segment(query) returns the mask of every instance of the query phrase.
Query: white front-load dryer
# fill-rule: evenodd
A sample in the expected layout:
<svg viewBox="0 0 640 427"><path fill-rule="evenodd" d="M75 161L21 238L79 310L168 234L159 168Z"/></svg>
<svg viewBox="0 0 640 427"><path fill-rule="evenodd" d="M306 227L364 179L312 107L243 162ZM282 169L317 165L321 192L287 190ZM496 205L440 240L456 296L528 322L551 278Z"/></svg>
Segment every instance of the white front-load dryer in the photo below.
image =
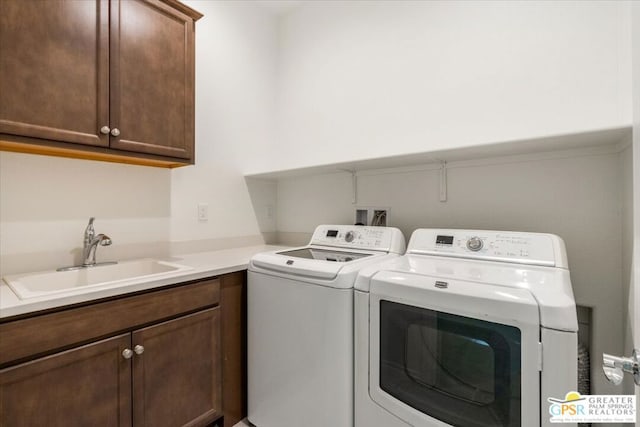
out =
<svg viewBox="0 0 640 427"><path fill-rule="evenodd" d="M250 262L248 276L248 420L258 427L353 427L353 285L358 272L362 268L398 257L405 251L405 239L397 228L333 225L323 225L317 227L308 246L287 250L268 252L254 256Z"/></svg>
<svg viewBox="0 0 640 427"><path fill-rule="evenodd" d="M418 229L411 236L406 255L377 266L361 270L355 286L355 427L459 426L474 427L510 426L536 427L551 425L547 398L562 398L577 387L577 318L564 245L559 237L548 234L491 231Z"/></svg>

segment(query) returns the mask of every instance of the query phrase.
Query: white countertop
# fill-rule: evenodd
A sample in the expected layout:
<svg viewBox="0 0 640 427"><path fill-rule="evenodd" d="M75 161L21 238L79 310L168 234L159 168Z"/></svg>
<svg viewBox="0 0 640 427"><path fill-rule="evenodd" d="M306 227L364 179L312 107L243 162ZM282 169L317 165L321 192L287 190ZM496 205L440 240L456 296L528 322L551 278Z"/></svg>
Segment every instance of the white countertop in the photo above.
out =
<svg viewBox="0 0 640 427"><path fill-rule="evenodd" d="M261 252L282 249L282 246L265 245L254 246L181 255L157 259L191 267L190 270L157 279L144 280L137 283L108 288L88 287L80 293L76 290L65 293L60 293L21 300L4 281L0 281L0 318L4 318L78 303L171 285L177 283L201 279L243 270L247 268L250 258L254 255Z"/></svg>

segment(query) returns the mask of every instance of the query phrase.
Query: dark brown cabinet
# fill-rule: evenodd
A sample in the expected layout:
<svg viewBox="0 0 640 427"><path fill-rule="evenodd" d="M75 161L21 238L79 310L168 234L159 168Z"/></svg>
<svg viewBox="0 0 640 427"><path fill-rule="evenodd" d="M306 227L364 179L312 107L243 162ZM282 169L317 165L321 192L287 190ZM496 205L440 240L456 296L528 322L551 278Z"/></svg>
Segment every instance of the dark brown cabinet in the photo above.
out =
<svg viewBox="0 0 640 427"><path fill-rule="evenodd" d="M0 0L0 149L164 166L177 166L194 162L194 24L202 15L175 0L32 0Z"/></svg>
<svg viewBox="0 0 640 427"><path fill-rule="evenodd" d="M39 359L0 371L0 426L6 427L17 426L111 426L131 426L131 363L123 358L121 354L130 344L130 334L125 334Z"/></svg>
<svg viewBox="0 0 640 427"><path fill-rule="evenodd" d="M202 425L222 415L221 406L221 391L219 315L219 308L214 308L133 332L134 353L133 362L133 393L134 397L133 418L134 426L167 426ZM141 354L136 354L135 348L144 349Z"/></svg>
<svg viewBox="0 0 640 427"><path fill-rule="evenodd" d="M109 137L100 133L100 127L109 124L109 18L108 1L36 1L0 0L0 133L80 144L108 147Z"/></svg>
<svg viewBox="0 0 640 427"><path fill-rule="evenodd" d="M111 1L111 58L110 62L111 90L110 104L112 135L111 147L122 150L154 154L191 160L194 154L194 19L160 0ZM119 129L118 136L113 136L114 129Z"/></svg>
<svg viewBox="0 0 640 427"><path fill-rule="evenodd" d="M0 366L7 366L0 370L0 427L21 426L85 426L89 425L112 426L206 426L222 418L222 389L220 315L220 280L213 279L37 316L0 323ZM116 336L91 342L106 333Z"/></svg>
<svg viewBox="0 0 640 427"><path fill-rule="evenodd" d="M221 311L222 369L223 407L225 426L234 426L247 416L247 289L246 270L225 275L221 277L220 303Z"/></svg>

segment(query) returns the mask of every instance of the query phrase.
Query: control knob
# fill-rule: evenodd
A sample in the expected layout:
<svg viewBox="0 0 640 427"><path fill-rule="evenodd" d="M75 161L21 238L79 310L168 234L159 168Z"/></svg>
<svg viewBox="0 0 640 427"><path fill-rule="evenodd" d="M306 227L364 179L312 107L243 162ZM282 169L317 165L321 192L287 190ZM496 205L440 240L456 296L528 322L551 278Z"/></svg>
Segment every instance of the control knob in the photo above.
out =
<svg viewBox="0 0 640 427"><path fill-rule="evenodd" d="M353 241L355 237L355 233L352 231L348 231L345 235L345 241L349 243Z"/></svg>
<svg viewBox="0 0 640 427"><path fill-rule="evenodd" d="M483 241L478 237L472 237L467 241L466 245L469 250L474 251L478 251L482 249L483 245Z"/></svg>

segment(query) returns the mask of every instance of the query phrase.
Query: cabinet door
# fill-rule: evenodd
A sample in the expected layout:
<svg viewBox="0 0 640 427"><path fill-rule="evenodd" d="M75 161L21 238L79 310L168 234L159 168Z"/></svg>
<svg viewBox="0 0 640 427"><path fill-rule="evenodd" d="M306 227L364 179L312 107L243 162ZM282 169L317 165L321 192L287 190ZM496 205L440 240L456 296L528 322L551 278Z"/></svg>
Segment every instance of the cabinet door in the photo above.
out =
<svg viewBox="0 0 640 427"><path fill-rule="evenodd" d="M99 146L109 146L108 135L100 134L100 128L109 124L109 79L108 72L109 38L108 23L109 17L108 0L77 1L59 0L0 0L0 133L58 141Z"/></svg>
<svg viewBox="0 0 640 427"><path fill-rule="evenodd" d="M221 394L219 308L213 308L133 332L133 345L144 347L143 353L134 356L134 370L133 383L134 405L133 421L135 426L191 426L206 425L221 415Z"/></svg>
<svg viewBox="0 0 640 427"><path fill-rule="evenodd" d="M5 369L0 371L0 427L23 426L131 426L131 361L123 358L122 351L130 345L130 334L125 334Z"/></svg>
<svg viewBox="0 0 640 427"><path fill-rule="evenodd" d="M111 4L111 63L110 101L111 127L119 129L120 135L111 138L111 147L116 149L188 159L192 159L194 144L194 23L190 17L158 0L113 0Z"/></svg>

